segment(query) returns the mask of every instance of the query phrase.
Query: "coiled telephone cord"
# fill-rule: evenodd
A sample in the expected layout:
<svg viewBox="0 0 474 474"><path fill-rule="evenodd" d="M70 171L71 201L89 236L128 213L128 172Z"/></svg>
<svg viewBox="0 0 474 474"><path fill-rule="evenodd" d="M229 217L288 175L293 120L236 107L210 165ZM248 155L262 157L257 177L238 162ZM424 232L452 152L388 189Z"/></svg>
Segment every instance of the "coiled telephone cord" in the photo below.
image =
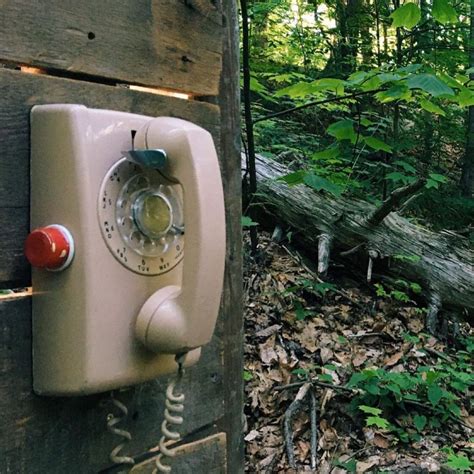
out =
<svg viewBox="0 0 474 474"><path fill-rule="evenodd" d="M116 425L122 421L128 414L128 408L121 402L114 398L113 392L111 392L111 400L114 406L120 410L121 414L117 416L111 413L107 415L107 427L108 431L124 439L124 441L116 446L110 453L110 460L115 464L133 464L135 463L134 459L128 456L119 455L120 451L122 450L126 443L130 441L132 437L129 431L117 428Z"/></svg>
<svg viewBox="0 0 474 474"><path fill-rule="evenodd" d="M177 377L171 380L167 387L165 404L164 419L161 425L162 436L159 443L160 454L155 459L156 469L154 472L171 473L171 466L162 463L164 457L173 458L176 454L176 448L169 449L168 445L180 439L180 432L170 430L170 425L182 425L184 418L179 415L183 412L185 396L183 393L178 394L174 392L176 384L180 382L184 373L183 365L185 355L175 357L179 367Z"/></svg>

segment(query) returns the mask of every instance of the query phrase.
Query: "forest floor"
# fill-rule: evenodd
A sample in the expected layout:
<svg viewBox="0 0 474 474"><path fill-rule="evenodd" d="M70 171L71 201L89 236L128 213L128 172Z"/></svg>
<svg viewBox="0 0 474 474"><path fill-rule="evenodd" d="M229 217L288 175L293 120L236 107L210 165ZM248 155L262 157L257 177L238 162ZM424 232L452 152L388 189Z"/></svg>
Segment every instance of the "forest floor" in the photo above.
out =
<svg viewBox="0 0 474 474"><path fill-rule="evenodd" d="M405 374L424 374L432 368L449 371L456 354L446 344L424 333L424 312L419 310L413 302L401 302L389 297L377 297L373 286L343 270L329 269L331 284L315 283L315 274L292 247L274 243L266 233L260 235L259 256L250 260L247 247L244 285L246 300L245 346L246 425L245 430L246 458L246 472L312 472L338 474L348 472L402 472L411 474L429 472L472 472L469 457L474 455L474 416L469 411L470 399L469 389L459 396L457 417L436 415L436 398L433 406L404 395L403 383L387 385L392 390L385 398L399 394L404 403L392 405L383 402L384 392L379 390L386 383L375 377L374 396L356 388L354 374L377 368L383 376L404 380ZM285 413L299 396L302 403L288 421L293 433L284 434ZM289 466L287 448L295 452L294 469ZM318 451L312 454L311 438ZM433 388L429 401L437 392Z"/></svg>

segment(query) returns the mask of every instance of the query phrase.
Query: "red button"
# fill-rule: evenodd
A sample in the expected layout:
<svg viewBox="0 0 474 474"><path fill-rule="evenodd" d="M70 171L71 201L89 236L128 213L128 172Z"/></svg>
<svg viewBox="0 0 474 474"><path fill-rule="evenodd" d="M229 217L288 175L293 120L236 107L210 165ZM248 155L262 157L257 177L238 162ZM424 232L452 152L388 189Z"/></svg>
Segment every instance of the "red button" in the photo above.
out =
<svg viewBox="0 0 474 474"><path fill-rule="evenodd" d="M60 268L66 261L69 255L70 249L70 244L67 235L61 231L61 229L55 226L48 226L33 230L28 236L25 242L24 249L25 255L32 266L41 268L56 269Z"/></svg>

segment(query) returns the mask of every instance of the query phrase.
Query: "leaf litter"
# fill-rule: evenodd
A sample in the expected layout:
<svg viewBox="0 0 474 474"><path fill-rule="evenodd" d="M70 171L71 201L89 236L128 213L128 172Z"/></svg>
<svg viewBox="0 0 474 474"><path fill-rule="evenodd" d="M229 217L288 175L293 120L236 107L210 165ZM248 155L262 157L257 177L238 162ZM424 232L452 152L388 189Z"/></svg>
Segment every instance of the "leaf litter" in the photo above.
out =
<svg viewBox="0 0 474 474"><path fill-rule="evenodd" d="M437 356L448 350L443 343L424 333L424 313L405 303L378 298L370 288L345 276L331 283L337 291L321 291L307 283L315 280L315 275L291 250L272 241L266 233L260 233L261 254L258 263L248 258L245 264L244 284L246 304L244 354L246 403L245 416L246 473L287 473L314 472L325 474L380 472L424 473L433 472L458 472L446 466L446 455L440 448L446 446L473 453L473 416L464 409L462 425L447 419L439 429L427 429L425 417L421 415L415 420L421 434L419 442L401 443L390 431L375 425L366 426L363 416L356 416L349 408L353 393L344 388L352 374L365 368L381 368L394 373L416 370L418 366L434 364ZM309 401L292 418L292 442L296 467L289 467L283 430L284 416L306 380L314 375L319 382L313 387L317 403L317 438L316 467L311 468L311 437ZM404 337L407 333L423 336L423 346ZM469 407L468 392L463 406Z"/></svg>

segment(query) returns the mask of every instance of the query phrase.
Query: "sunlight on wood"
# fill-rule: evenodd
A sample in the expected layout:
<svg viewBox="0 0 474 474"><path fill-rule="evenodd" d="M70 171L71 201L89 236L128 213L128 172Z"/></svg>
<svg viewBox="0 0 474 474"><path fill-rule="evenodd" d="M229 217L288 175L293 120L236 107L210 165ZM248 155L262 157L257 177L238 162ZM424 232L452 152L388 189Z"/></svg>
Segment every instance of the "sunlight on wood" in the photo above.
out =
<svg viewBox="0 0 474 474"><path fill-rule="evenodd" d="M135 85L129 85L129 89L144 92L172 97L188 100L192 98L191 94L184 93L180 92L176 92L164 89L147 87Z"/></svg>
<svg viewBox="0 0 474 474"><path fill-rule="evenodd" d="M22 291L6 290L0 290L0 300L9 300L33 295L32 294L32 289L33 288L30 287L22 289Z"/></svg>
<svg viewBox="0 0 474 474"><path fill-rule="evenodd" d="M32 74L46 74L46 71L40 68L27 66L21 66L20 70L25 73Z"/></svg>

